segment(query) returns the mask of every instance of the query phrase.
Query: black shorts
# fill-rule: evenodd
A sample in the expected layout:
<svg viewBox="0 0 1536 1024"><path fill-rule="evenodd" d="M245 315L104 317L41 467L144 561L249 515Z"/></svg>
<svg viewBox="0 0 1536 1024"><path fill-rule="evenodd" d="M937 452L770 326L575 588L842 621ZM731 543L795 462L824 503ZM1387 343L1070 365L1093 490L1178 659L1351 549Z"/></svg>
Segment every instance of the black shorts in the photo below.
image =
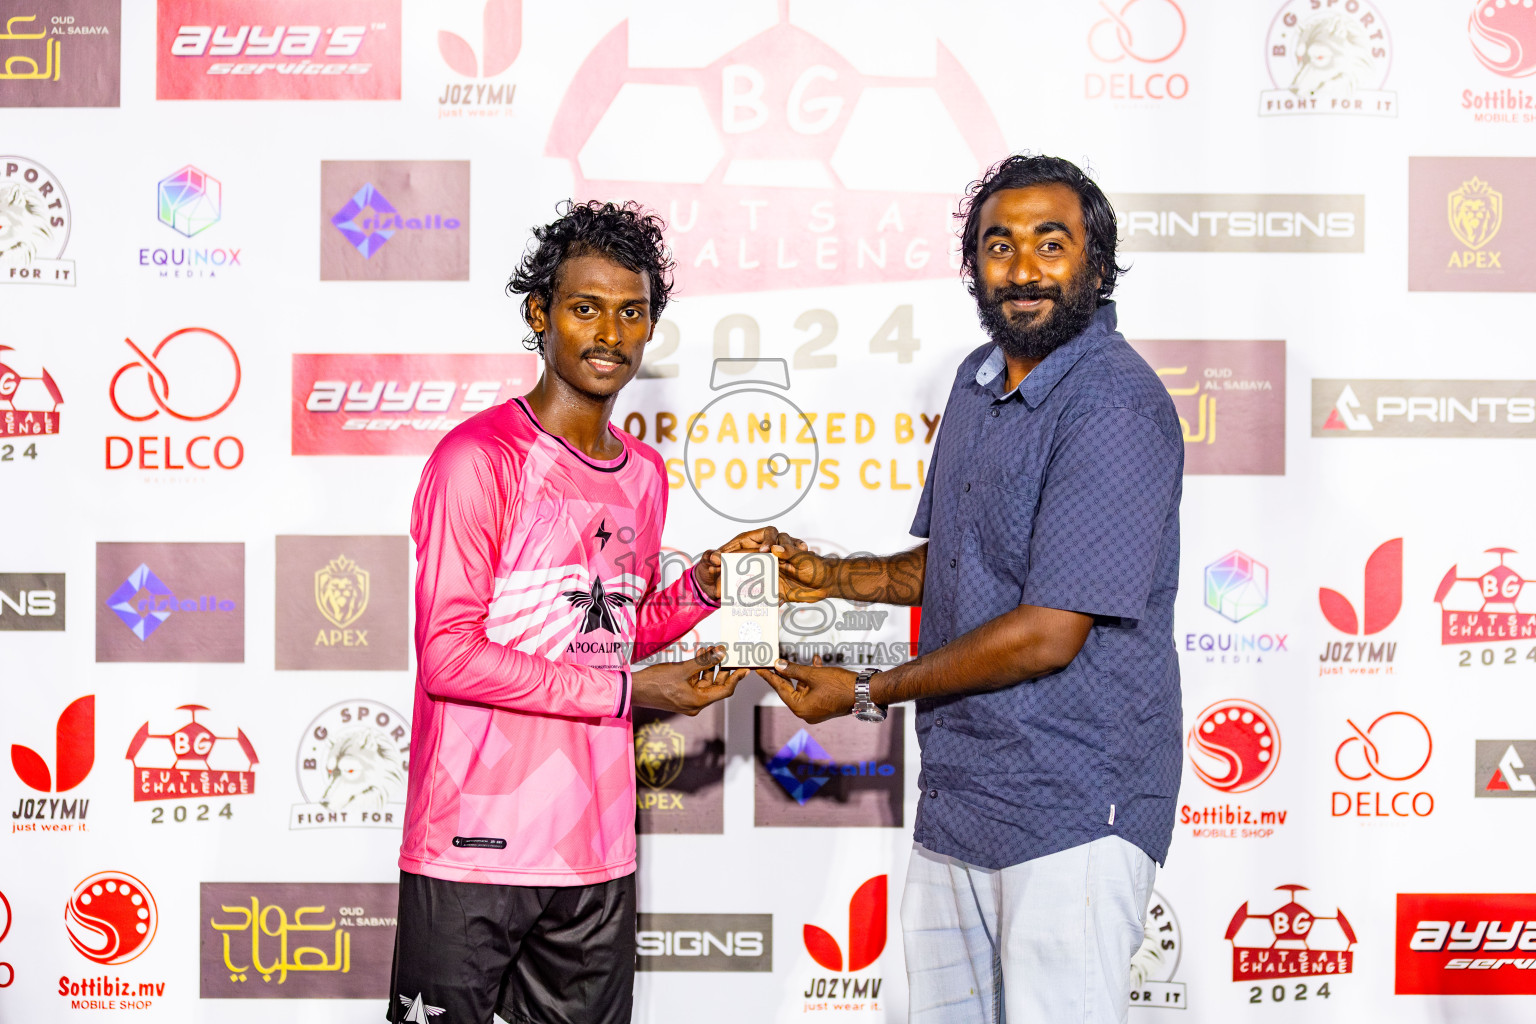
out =
<svg viewBox="0 0 1536 1024"><path fill-rule="evenodd" d="M592 885L538 887L447 881L402 871L388 1021L417 1024L491 1024L493 1012L509 1024L627 1024L631 1018L636 949L635 874Z"/></svg>

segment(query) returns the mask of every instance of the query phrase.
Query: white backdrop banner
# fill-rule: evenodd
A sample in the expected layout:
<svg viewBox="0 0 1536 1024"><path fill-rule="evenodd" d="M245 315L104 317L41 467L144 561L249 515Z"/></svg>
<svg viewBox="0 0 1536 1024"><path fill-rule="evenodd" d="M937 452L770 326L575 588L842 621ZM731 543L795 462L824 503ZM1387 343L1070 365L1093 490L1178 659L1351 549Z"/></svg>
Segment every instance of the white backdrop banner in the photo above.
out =
<svg viewBox="0 0 1536 1024"><path fill-rule="evenodd" d="M12 814L0 859L0 1021L375 1021L398 996L388 985L413 683L409 505L424 458L455 423L528 390L540 371L505 283L530 236L564 198L638 199L667 219L679 287L615 419L665 458L671 492L665 544L687 557L765 521L840 553L903 550L956 366L983 338L958 274L953 211L968 182L1006 153L1028 148L1085 163L1117 204L1127 273L1118 292L1121 329L1168 385L1188 442L1177 645L1189 741L1175 837L1146 921L1163 959L1132 995L1137 1021L1529 1021L1536 1008L1536 907L1525 857L1536 828L1516 802L1536 795L1536 529L1523 519L1536 391L1536 16L1529 0L1069 0L1065 3L895 0L588 0L7 0L0 4L0 604L0 792ZM636 711L640 906L636 1020L659 1023L905 1020L907 991L898 913L918 789L913 713L805 727L756 679L695 720ZM780 641L845 665L892 665L909 657L921 618L908 609L830 600L782 612Z"/></svg>

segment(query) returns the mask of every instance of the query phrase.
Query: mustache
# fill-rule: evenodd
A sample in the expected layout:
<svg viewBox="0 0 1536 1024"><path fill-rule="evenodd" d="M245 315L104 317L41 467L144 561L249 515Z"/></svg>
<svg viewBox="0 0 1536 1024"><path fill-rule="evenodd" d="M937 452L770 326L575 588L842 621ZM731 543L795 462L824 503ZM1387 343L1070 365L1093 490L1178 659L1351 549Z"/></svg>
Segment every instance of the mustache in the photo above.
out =
<svg viewBox="0 0 1536 1024"><path fill-rule="evenodd" d="M1048 299L1059 303L1063 296L1060 286L1043 286L1038 283L1031 282L1023 285L1006 285L994 290L989 297L989 301L995 305L1014 300L1029 301Z"/></svg>
<svg viewBox="0 0 1536 1024"><path fill-rule="evenodd" d="M593 346L583 351L581 355L582 359L593 357L621 364L627 364L631 361L617 350L599 346Z"/></svg>

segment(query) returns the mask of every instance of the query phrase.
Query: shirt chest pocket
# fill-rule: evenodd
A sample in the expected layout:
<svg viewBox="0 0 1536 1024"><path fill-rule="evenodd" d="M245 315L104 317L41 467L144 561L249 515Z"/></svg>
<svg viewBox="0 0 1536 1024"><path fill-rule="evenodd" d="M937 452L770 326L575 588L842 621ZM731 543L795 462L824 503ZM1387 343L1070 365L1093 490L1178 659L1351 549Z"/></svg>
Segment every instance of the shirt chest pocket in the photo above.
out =
<svg viewBox="0 0 1536 1024"><path fill-rule="evenodd" d="M1038 487L1032 484L1022 487L1008 487L989 482L982 482L977 485L978 494L972 505L981 562L1004 565L1021 584L1029 563L1029 549L1038 498Z"/></svg>

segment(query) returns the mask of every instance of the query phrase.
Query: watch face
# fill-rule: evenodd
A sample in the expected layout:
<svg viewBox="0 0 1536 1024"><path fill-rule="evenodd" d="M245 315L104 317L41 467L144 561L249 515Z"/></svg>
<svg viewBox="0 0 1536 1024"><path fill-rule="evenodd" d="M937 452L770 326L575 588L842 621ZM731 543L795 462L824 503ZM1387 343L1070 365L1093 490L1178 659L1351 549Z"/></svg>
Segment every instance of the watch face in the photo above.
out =
<svg viewBox="0 0 1536 1024"><path fill-rule="evenodd" d="M871 704L863 706L855 706L854 715L862 721L878 723L884 721L887 713L876 705Z"/></svg>

